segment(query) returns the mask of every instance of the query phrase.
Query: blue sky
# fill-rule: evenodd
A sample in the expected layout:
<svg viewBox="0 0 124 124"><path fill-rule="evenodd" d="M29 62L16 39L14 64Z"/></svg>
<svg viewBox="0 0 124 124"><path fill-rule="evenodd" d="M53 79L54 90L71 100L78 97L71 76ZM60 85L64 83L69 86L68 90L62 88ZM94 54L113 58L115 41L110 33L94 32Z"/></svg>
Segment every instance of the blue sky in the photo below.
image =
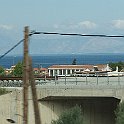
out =
<svg viewBox="0 0 124 124"><path fill-rule="evenodd" d="M7 0L1 0L0 7L0 45L1 43L0 50L0 54L2 54L7 50L10 48L21 39L23 39L23 34L24 26L28 25L30 28L30 30L60 32L74 33L91 34L102 34L119 35L123 35L124 33L124 0L34 0L11 0L13 1ZM87 46L94 49L93 51L89 51L92 49L87 49L83 51L83 47L88 47L84 45L96 43L97 43L97 39L103 43L104 41L108 42L108 39L103 39L89 38L85 39L85 44L82 44L83 46L82 50L78 51L78 48L76 52L71 50L67 52L73 53L72 52L78 53L79 52L108 52L106 48L105 51L100 49L95 51L95 49L99 46L97 44L92 46ZM32 44L31 49L33 54L41 52L46 53L51 53L51 52L55 53L59 50L56 51L52 49L41 51L40 48L37 51L37 46L38 48L40 43L42 48L42 45L39 40L40 38L42 41L43 37L41 36L36 36L31 40L35 40L39 41L39 42ZM57 46L56 45L53 47L59 47L60 51L64 51L68 47L72 45L70 40L69 41L68 45L64 42L62 37L58 38L57 36L59 42L63 43ZM111 44L114 45L115 50L116 48L114 41L115 42L121 46L121 49L124 49L122 42L122 39L111 39ZM22 46L15 50L18 54L22 52ZM44 38L47 39L55 39L55 37L48 37L50 36ZM123 52L123 50L117 50L115 51L111 51L114 52ZM105 43L106 45L100 47L108 47L109 44ZM44 45L46 48L48 43ZM73 45L78 45L79 44L75 43Z"/></svg>

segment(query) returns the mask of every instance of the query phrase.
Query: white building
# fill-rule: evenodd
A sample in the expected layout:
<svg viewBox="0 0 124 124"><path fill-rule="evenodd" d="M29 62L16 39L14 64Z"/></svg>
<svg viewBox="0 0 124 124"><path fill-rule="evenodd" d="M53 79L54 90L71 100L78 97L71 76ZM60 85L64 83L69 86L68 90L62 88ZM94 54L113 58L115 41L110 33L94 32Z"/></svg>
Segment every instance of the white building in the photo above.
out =
<svg viewBox="0 0 124 124"><path fill-rule="evenodd" d="M102 64L98 65L94 65L96 66L92 65L53 65L48 68L48 72L49 76L66 76L64 75L69 76L70 76L76 73L81 73L88 72L86 73L91 72L102 71L106 72L104 71L108 72L112 70L111 69L107 63L107 65L103 65Z"/></svg>
<svg viewBox="0 0 124 124"><path fill-rule="evenodd" d="M123 71L119 72L118 70L118 66L117 66L115 71L109 72L107 73L109 77L110 76L124 76L124 72Z"/></svg>

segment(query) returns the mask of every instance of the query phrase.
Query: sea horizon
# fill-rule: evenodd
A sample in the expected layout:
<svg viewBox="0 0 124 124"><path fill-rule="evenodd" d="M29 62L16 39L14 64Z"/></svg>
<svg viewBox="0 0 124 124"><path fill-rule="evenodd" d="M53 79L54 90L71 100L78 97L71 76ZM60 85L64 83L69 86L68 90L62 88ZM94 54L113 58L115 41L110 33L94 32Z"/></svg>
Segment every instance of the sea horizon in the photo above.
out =
<svg viewBox="0 0 124 124"><path fill-rule="evenodd" d="M50 53L36 54L31 54L29 53L30 56L36 56L49 55L53 56L56 55L124 55L124 53ZM6 57L10 57L11 55L11 57L16 56L24 56L21 54L11 54L9 55L4 56ZM0 56L2 56L1 54ZM3 56L3 58L4 58L4 57Z"/></svg>
<svg viewBox="0 0 124 124"><path fill-rule="evenodd" d="M88 64L93 64L91 65L100 64L107 64L111 62L117 62L122 61L123 63L124 59L124 53L100 53L94 54L96 53L88 54L90 53L86 54L75 54L71 53L73 54L44 54L40 55L42 54L36 55L37 54L33 55L35 54L30 55L32 58L33 63L33 67L39 67L39 66L47 68L52 65L65 65L72 64L73 60L76 59L77 66L78 65L83 64L81 65ZM13 65L17 64L18 62L23 60L23 55L9 55L7 56L6 56L1 59L0 60L0 66L4 67L5 68L9 68Z"/></svg>

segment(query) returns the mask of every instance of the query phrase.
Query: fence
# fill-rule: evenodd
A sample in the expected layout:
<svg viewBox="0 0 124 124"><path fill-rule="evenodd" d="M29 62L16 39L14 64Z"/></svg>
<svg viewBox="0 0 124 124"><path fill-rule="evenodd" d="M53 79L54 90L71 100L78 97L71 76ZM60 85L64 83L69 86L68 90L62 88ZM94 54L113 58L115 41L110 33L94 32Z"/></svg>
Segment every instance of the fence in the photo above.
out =
<svg viewBox="0 0 124 124"><path fill-rule="evenodd" d="M81 86L88 85L94 85L92 86L97 85L101 86L104 85L114 85L112 86L120 85L124 85L124 76L85 76L79 77L75 76L71 77L66 77L66 76L64 77L57 77L57 78L55 77L50 79L40 78L35 79L36 86L37 84L38 86L47 85L51 86L58 85L83 85ZM3 79L5 80L0 80L0 87L22 87L23 83L23 81L21 80L9 80L5 79L7 80Z"/></svg>

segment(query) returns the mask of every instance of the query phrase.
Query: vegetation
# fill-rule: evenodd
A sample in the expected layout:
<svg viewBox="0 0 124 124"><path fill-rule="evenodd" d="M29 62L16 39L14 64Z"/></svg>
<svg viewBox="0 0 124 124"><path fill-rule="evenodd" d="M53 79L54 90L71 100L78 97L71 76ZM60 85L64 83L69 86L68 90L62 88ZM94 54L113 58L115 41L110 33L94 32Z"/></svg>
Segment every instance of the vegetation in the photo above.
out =
<svg viewBox="0 0 124 124"><path fill-rule="evenodd" d="M117 65L120 72L123 68L124 70L124 62L120 62L122 61L118 62L115 63L111 62L110 61L109 66L112 68L113 72L114 70L115 72Z"/></svg>
<svg viewBox="0 0 124 124"><path fill-rule="evenodd" d="M23 73L23 62L18 62L15 67L12 73L15 77L16 76L21 77Z"/></svg>
<svg viewBox="0 0 124 124"><path fill-rule="evenodd" d="M66 111L61 114L58 120L53 120L51 124L83 124L83 120L81 112L81 108L80 107L76 105L75 107L71 108L71 109Z"/></svg>
<svg viewBox="0 0 124 124"><path fill-rule="evenodd" d="M0 88L0 95L2 95L8 93L8 91L4 88Z"/></svg>
<svg viewBox="0 0 124 124"><path fill-rule="evenodd" d="M124 124L124 102L123 102L119 104L115 112L116 118L116 124Z"/></svg>
<svg viewBox="0 0 124 124"><path fill-rule="evenodd" d="M3 67L1 65L0 68L0 76L1 76L5 75L5 71Z"/></svg>

